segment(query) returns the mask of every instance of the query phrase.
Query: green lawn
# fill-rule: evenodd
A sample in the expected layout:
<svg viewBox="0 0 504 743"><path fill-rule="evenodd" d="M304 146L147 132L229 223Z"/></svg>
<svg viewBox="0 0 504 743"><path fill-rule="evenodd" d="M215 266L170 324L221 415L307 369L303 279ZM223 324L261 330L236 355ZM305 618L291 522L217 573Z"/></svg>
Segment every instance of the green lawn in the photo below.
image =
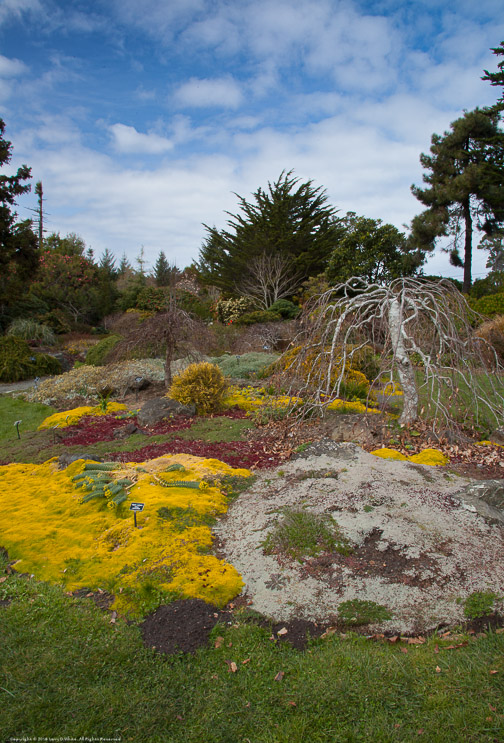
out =
<svg viewBox="0 0 504 743"><path fill-rule="evenodd" d="M492 742L504 740L504 634L493 634L469 641L464 647L449 649L454 639L429 639L425 645L384 644L357 637L317 640L304 653L271 642L268 631L239 618L233 627L216 626L212 635L225 637L220 648L212 643L192 656L164 656L142 646L139 628L119 620L113 624L108 613L101 612L88 600L64 596L60 589L17 576L9 576L0 585L0 599L9 596L13 601L0 609L2 630L0 694L4 740L23 737L103 737L138 743L153 741L193 743L318 743L387 741ZM225 661L235 661L238 671L231 674ZM280 670L285 674L281 680L274 680Z"/></svg>

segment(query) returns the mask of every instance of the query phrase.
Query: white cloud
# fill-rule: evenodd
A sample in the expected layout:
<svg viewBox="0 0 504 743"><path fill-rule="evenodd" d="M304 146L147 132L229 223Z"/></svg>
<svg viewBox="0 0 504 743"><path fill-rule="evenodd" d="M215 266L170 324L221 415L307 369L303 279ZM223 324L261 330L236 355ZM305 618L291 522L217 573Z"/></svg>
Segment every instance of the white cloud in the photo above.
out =
<svg viewBox="0 0 504 743"><path fill-rule="evenodd" d="M10 58L0 55L0 77L15 77L23 74L27 72L28 68L25 63L17 59Z"/></svg>
<svg viewBox="0 0 504 743"><path fill-rule="evenodd" d="M1 24L14 18L18 19L22 17L23 13L30 12L38 12L42 11L42 5L40 0L2 0L0 7L0 24Z"/></svg>
<svg viewBox="0 0 504 743"><path fill-rule="evenodd" d="M146 134L139 132L133 127L118 123L109 127L109 130L112 135L115 149L120 153L133 154L162 154L172 149L174 145L170 140L155 133L150 133Z"/></svg>
<svg viewBox="0 0 504 743"><path fill-rule="evenodd" d="M243 96L240 88L236 81L230 76L220 78L206 79L191 78L188 82L183 84L175 91L174 98L177 104L182 107L190 107L199 108L208 107L237 108L242 101Z"/></svg>

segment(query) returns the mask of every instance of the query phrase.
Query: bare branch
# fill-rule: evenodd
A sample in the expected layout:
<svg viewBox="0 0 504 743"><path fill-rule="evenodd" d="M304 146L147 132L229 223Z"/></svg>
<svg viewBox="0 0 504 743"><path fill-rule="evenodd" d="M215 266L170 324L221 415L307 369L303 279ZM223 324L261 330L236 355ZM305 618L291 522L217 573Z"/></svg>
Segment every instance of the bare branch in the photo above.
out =
<svg viewBox="0 0 504 743"><path fill-rule="evenodd" d="M472 312L463 297L449 281L431 282L415 279L397 279L385 287L353 278L312 299L301 320L302 330L292 345L300 347L300 351L288 370L292 381L290 394L297 394L307 401L307 409L323 411L330 401L339 395L349 369L353 367L363 346L370 346L380 353L380 374L371 381L370 400L374 393L380 393L387 383L400 383L404 401L400 424L409 424L419 416L419 396L428 397L429 414L435 427L452 427L458 424L473 424L482 417L499 426L503 424L504 406L504 370L494 352L490 357L493 373L487 374L490 345L474 334L470 321Z"/></svg>

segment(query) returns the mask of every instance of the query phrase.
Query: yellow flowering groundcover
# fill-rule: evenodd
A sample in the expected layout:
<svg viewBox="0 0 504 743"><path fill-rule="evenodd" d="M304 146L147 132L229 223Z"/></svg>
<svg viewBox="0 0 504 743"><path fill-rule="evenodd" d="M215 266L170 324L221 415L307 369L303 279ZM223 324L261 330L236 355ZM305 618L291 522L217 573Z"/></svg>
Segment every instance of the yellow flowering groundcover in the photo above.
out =
<svg viewBox="0 0 504 743"><path fill-rule="evenodd" d="M251 474L248 470L232 468L217 460L178 454L164 456L142 463L111 463L113 479L132 483L126 487L127 499L120 507L107 508L112 502L106 496L83 502L86 491L78 486L96 463L79 460L63 470L58 470L56 460L50 460L42 464L12 464L0 467L0 503L3 521L0 545L6 549L11 560L17 560L16 571L34 574L37 579L60 584L69 592L84 587L109 591L115 595L114 608L137 616L156 607L166 596L197 597L221 607L239 593L244 583L234 567L208 553L212 544L212 534L207 522L227 510L226 498L218 486L220 479L228 477L246 478ZM144 511L137 514L137 529L128 506L131 500L144 503Z"/></svg>
<svg viewBox="0 0 504 743"><path fill-rule="evenodd" d="M43 421L37 429L42 430L56 427L60 428L74 425L80 421L84 416L102 416L111 414L117 412L127 410L127 406L121 403L112 402L107 404L105 411L99 406L84 406L61 412L56 413L50 416Z"/></svg>
<svg viewBox="0 0 504 743"><path fill-rule="evenodd" d="M228 389L228 394L224 400L225 407L236 406L250 413L258 410L263 406L267 405L275 409L287 409L296 405L302 404L303 400L300 397L283 395L277 396L269 395L264 388L256 388L249 386L242 388L233 386ZM331 401L327 406L327 410L340 410L351 411L357 413L379 413L380 411L372 407L367 406L359 400L349 401L337 398Z"/></svg>
<svg viewBox="0 0 504 743"><path fill-rule="evenodd" d="M396 450L388 448L382 448L370 452L375 456L386 459L408 461L419 464L434 466L446 465L450 460L439 450L428 448L417 454L409 456L406 456Z"/></svg>

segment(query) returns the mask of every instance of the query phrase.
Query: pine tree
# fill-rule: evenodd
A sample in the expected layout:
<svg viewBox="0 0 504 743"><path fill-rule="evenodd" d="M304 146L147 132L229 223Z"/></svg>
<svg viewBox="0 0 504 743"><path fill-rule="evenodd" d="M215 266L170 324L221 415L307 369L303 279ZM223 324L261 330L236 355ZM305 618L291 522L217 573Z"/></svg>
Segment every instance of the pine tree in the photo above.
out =
<svg viewBox="0 0 504 743"><path fill-rule="evenodd" d="M504 86L504 59L498 63L498 71L492 73L485 69L485 74L482 78L482 80L488 80L492 86ZM504 90L503 90L500 98L492 108L494 110L498 112L504 110ZM504 41L502 41L498 47L492 49L493 53L498 56L504 55Z"/></svg>
<svg viewBox="0 0 504 743"><path fill-rule="evenodd" d="M154 269L154 276L157 287L170 286L173 281L179 273L177 268L169 263L164 252L160 250Z"/></svg>
<svg viewBox="0 0 504 743"><path fill-rule="evenodd" d="M412 193L428 208L412 220L412 238L419 248L433 250L437 239L441 237L452 236L453 240L450 246L443 249L449 252L452 264L464 268L463 292L469 293L471 287L472 269L473 234L477 230L490 237L504 225L504 167L503 158L504 136L498 126L498 113L487 110L474 109L452 123L451 130L442 136L433 134L430 155L421 154L420 161L428 172L422 178L429 187L423 188L412 186ZM460 254L460 243L463 235L463 258ZM485 248L484 240L479 247Z"/></svg>

